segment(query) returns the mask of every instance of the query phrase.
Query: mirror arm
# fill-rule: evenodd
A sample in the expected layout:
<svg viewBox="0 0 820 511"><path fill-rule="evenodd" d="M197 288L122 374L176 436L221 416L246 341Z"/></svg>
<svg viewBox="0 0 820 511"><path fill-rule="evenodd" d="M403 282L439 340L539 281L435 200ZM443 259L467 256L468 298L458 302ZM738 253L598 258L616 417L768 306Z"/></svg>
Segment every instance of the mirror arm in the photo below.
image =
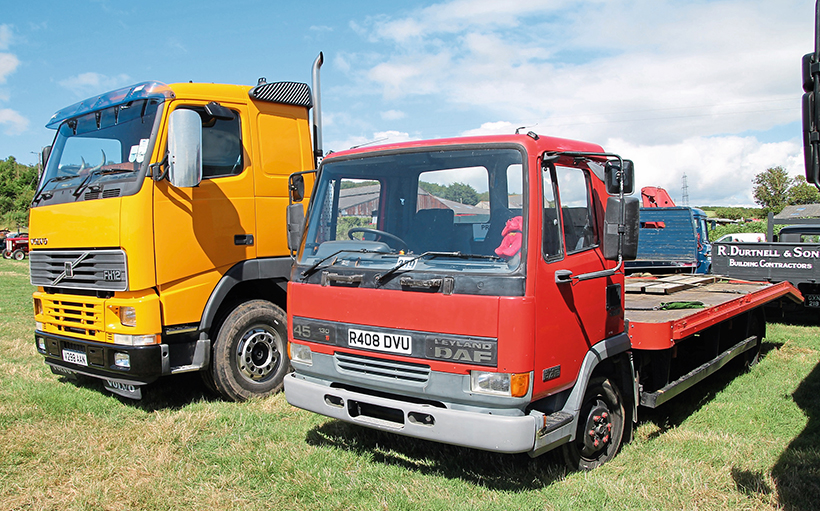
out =
<svg viewBox="0 0 820 511"><path fill-rule="evenodd" d="M165 155L161 161L153 164L150 164L149 167L151 170L151 174L154 181L160 181L166 178L168 171L168 154L166 151Z"/></svg>

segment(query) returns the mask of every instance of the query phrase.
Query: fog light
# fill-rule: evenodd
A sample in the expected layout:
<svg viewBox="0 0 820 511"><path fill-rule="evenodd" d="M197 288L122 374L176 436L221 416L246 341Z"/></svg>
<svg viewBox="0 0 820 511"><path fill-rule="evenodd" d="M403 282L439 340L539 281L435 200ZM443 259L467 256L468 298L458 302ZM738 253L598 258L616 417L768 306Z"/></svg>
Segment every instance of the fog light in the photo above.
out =
<svg viewBox="0 0 820 511"><path fill-rule="evenodd" d="M37 337L37 343L39 351L44 352L45 352L46 348L46 346L45 339L41 337Z"/></svg>
<svg viewBox="0 0 820 511"><path fill-rule="evenodd" d="M130 354L117 352L114 355L114 360L115 366L121 368L126 369L130 369Z"/></svg>
<svg viewBox="0 0 820 511"><path fill-rule="evenodd" d="M118 314L121 324L125 326L134 327L136 326L136 311L134 307L126 306L120 306L118 312Z"/></svg>
<svg viewBox="0 0 820 511"><path fill-rule="evenodd" d="M115 344L134 346L145 346L159 343L159 336L154 334L150 335L136 335L118 334L114 334L113 339Z"/></svg>
<svg viewBox="0 0 820 511"><path fill-rule="evenodd" d="M289 354L291 362L296 362L308 365L312 365L312 350L308 346L300 344L289 343Z"/></svg>

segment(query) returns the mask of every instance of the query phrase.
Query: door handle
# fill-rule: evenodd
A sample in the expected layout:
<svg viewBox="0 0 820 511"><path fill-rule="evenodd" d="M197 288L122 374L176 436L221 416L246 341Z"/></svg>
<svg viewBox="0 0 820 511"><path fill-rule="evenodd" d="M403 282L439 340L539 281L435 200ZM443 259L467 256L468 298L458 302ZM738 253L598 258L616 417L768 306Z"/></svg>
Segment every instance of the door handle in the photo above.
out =
<svg viewBox="0 0 820 511"><path fill-rule="evenodd" d="M572 271L564 269L562 270L555 270L555 283L558 284L571 283L572 279Z"/></svg>
<svg viewBox="0 0 820 511"><path fill-rule="evenodd" d="M254 236L251 234L239 234L234 236L234 244L238 246L252 246L254 243Z"/></svg>

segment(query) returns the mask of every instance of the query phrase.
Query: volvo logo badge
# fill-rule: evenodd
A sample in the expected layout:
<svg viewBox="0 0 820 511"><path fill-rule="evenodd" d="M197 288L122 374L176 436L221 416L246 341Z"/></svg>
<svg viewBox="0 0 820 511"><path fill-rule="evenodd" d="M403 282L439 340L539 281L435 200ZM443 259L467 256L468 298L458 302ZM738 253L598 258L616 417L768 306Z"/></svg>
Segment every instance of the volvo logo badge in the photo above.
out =
<svg viewBox="0 0 820 511"><path fill-rule="evenodd" d="M64 279L74 277L74 270L89 254L89 252L85 252L72 262L64 262L64 270L52 283L53 287Z"/></svg>

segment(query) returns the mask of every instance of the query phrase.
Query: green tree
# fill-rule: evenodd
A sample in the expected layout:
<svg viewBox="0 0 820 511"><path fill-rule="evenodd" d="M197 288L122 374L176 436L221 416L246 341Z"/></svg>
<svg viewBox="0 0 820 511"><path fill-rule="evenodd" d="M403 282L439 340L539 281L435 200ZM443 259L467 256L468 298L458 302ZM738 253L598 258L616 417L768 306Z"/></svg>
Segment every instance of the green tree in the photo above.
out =
<svg viewBox="0 0 820 511"><path fill-rule="evenodd" d="M754 187L753 194L755 200L763 209L765 213L772 212L775 214L779 213L788 203L789 199L789 190L792 184L792 179L784 168L779 166L769 168L755 176L753 180Z"/></svg>
<svg viewBox="0 0 820 511"><path fill-rule="evenodd" d="M789 190L788 197L788 203L791 205L811 204L820 203L820 193L814 185L807 183L804 176L798 176L793 179L793 184Z"/></svg>
<svg viewBox="0 0 820 511"><path fill-rule="evenodd" d="M469 205L476 205L479 201L479 194L471 185L457 182L449 185L443 198L456 202Z"/></svg>
<svg viewBox="0 0 820 511"><path fill-rule="evenodd" d="M434 183L420 181L418 187L434 196L453 201L469 205L474 205L478 203L480 199L480 195L471 185L457 182L450 184L446 186Z"/></svg>
<svg viewBox="0 0 820 511"><path fill-rule="evenodd" d="M28 213L29 206L33 198L38 176L36 166L19 164L15 158L11 156L4 160L0 160L0 216L3 222L14 228L20 223L25 223Z"/></svg>
<svg viewBox="0 0 820 511"><path fill-rule="evenodd" d="M429 193L434 196L444 198L444 194L446 193L447 187L436 183L427 182L419 181L419 188Z"/></svg>

